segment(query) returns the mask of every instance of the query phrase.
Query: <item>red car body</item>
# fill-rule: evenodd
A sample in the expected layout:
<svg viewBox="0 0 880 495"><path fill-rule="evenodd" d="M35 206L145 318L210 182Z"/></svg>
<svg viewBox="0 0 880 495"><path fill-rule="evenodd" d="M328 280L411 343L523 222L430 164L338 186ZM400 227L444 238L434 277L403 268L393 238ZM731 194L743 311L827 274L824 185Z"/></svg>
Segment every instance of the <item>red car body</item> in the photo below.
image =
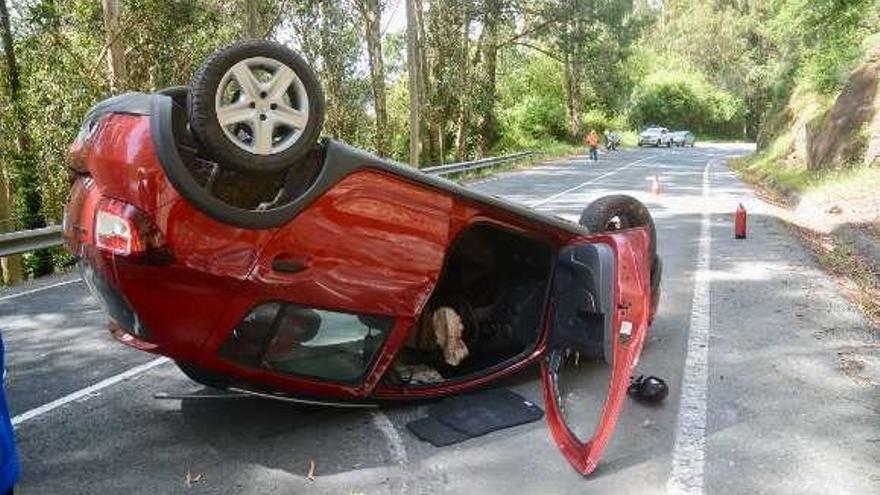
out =
<svg viewBox="0 0 880 495"><path fill-rule="evenodd" d="M649 233L642 228L592 235L581 226L462 188L457 185L331 142L325 144L319 176L293 203L295 212L273 226L246 227L205 211L191 198L185 198L169 175L168 160L177 160L177 146L162 135L173 135L171 98L159 95L129 95L93 109L71 152L72 188L66 212L64 232L68 248L80 258L86 280L108 309L112 334L124 344L190 364L235 381L241 388L316 402L360 404L386 400L421 399L468 391L540 362L548 424L562 453L584 475L594 470L623 405L630 376L639 356L653 312L649 267ZM475 225L543 245L555 260L573 249L599 249L614 258L604 291L611 334L606 340L613 364L609 391L593 438L584 442L573 434L562 413L549 356L553 349L568 346L554 322L563 302L553 287L560 262L548 266L549 287L541 308L537 339L525 352L481 372L429 386L400 385L383 380L438 285L456 239ZM278 372L232 359L222 349L243 320L266 304L288 303L390 322L364 373L352 380L326 379ZM114 215L128 221L128 245L118 245L112 235L98 242L97 216Z"/></svg>

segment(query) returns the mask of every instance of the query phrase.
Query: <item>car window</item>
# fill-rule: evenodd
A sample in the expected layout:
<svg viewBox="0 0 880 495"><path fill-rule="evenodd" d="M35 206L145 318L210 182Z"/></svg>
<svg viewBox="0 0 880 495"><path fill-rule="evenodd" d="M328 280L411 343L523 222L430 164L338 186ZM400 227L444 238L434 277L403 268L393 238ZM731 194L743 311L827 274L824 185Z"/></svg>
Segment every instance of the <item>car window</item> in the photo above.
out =
<svg viewBox="0 0 880 495"><path fill-rule="evenodd" d="M236 327L221 350L223 356L240 363L265 369L282 374L309 377L325 380L343 382L354 382L360 380L369 369L393 324L392 318L351 314L312 308L292 304L271 303L258 306Z"/></svg>

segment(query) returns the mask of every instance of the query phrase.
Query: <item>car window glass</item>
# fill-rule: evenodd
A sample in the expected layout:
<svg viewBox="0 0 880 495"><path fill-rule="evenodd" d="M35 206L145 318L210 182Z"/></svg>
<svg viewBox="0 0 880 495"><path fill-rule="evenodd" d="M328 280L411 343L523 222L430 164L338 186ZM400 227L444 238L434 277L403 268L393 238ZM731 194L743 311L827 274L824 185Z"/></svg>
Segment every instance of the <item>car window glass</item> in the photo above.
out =
<svg viewBox="0 0 880 495"><path fill-rule="evenodd" d="M234 361L284 374L316 378L329 381L352 382L360 380L369 369L393 323L392 318L343 313L305 307L293 304L268 303L255 308L234 330L221 350L221 354Z"/></svg>

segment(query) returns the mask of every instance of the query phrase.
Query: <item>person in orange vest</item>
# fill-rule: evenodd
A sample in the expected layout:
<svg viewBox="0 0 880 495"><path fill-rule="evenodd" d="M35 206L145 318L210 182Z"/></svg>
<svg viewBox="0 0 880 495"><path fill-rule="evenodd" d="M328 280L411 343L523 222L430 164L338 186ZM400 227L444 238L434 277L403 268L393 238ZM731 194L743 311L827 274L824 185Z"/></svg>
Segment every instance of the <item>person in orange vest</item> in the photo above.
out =
<svg viewBox="0 0 880 495"><path fill-rule="evenodd" d="M588 145L590 153L590 159L594 161L598 161L598 153L599 137L595 129L592 129L586 138L586 144Z"/></svg>

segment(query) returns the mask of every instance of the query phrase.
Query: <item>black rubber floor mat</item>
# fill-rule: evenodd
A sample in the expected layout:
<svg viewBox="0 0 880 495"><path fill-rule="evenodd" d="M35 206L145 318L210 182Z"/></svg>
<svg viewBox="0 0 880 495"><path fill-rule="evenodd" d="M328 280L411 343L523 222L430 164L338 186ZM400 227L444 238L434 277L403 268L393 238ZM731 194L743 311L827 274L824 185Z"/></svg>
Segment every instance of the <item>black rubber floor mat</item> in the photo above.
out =
<svg viewBox="0 0 880 495"><path fill-rule="evenodd" d="M437 447L441 447L461 442L470 438L467 434L452 428L432 417L428 416L411 422L407 424L407 428L420 439L428 442Z"/></svg>
<svg viewBox="0 0 880 495"><path fill-rule="evenodd" d="M543 410L518 394L505 389L494 389L476 393L448 398L428 408L428 417L413 422L407 425L416 436L437 446L449 445L498 430L539 420L543 417Z"/></svg>

